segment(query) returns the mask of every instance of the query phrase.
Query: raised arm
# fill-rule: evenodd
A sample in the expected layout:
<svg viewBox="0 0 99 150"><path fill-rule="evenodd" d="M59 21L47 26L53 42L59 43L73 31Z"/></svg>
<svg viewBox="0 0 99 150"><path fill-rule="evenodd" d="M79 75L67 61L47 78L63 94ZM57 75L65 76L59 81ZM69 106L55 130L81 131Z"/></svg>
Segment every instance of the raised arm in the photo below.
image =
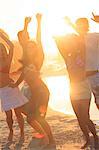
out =
<svg viewBox="0 0 99 150"><path fill-rule="evenodd" d="M28 25L31 21L31 17L25 17L24 26L24 30L22 31L29 32L27 31L28 29Z"/></svg>
<svg viewBox="0 0 99 150"><path fill-rule="evenodd" d="M28 26L31 21L31 17L25 17L24 24L24 28L22 32L23 32L23 36L25 37L23 37L25 41L28 41L30 39L29 36L28 30Z"/></svg>
<svg viewBox="0 0 99 150"><path fill-rule="evenodd" d="M42 15L41 14L37 14L36 16L37 22L37 31L36 38L38 49L38 57L37 59L38 63L38 69L41 69L44 59L44 54L41 40L41 21Z"/></svg>
<svg viewBox="0 0 99 150"><path fill-rule="evenodd" d="M41 23L42 15L41 14L37 14L36 16L37 22L37 29L36 40L38 43L39 44L42 46L41 41Z"/></svg>
<svg viewBox="0 0 99 150"><path fill-rule="evenodd" d="M99 23L99 15L96 15L92 12L93 19L92 17L91 19L97 23Z"/></svg>
<svg viewBox="0 0 99 150"><path fill-rule="evenodd" d="M75 24L72 23L69 17L65 16L67 17L64 17L65 22L75 30L76 30L76 28Z"/></svg>
<svg viewBox="0 0 99 150"><path fill-rule="evenodd" d="M24 21L24 26L23 30L19 31L17 35L18 37L19 42L24 50L24 48L25 48L27 43L29 40L28 26L29 22L30 24L31 18L32 17L26 17Z"/></svg>
<svg viewBox="0 0 99 150"><path fill-rule="evenodd" d="M9 55L8 59L10 63L12 60L13 54L13 50L14 46L12 42L2 33L0 31L0 36L7 44L9 51L8 57Z"/></svg>

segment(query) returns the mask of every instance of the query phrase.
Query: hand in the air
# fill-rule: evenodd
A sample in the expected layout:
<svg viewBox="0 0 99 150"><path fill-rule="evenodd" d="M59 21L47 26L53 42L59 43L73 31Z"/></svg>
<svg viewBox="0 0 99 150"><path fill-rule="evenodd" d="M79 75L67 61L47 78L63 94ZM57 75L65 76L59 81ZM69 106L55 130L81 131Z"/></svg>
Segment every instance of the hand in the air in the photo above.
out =
<svg viewBox="0 0 99 150"><path fill-rule="evenodd" d="M26 17L25 20L25 24L29 24L30 23L32 18L30 17Z"/></svg>
<svg viewBox="0 0 99 150"><path fill-rule="evenodd" d="M37 21L41 21L42 15L43 14L38 14L40 13L36 14L36 17Z"/></svg>
<svg viewBox="0 0 99 150"><path fill-rule="evenodd" d="M94 13L92 11L93 18L91 18L92 20L98 23L99 23L99 15L94 15Z"/></svg>

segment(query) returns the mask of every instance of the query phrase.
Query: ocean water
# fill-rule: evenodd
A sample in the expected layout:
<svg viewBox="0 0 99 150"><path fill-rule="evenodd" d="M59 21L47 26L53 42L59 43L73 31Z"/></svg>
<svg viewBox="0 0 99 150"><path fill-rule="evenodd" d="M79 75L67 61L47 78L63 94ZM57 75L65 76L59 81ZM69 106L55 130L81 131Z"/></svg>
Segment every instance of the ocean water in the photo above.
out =
<svg viewBox="0 0 99 150"><path fill-rule="evenodd" d="M51 107L51 108L60 112L62 112L66 114L69 114L74 115L74 114L71 104L70 100L70 96L69 91L70 93L69 84L69 80L67 76L51 76L53 77L48 77L44 79L44 80L48 86L48 87L50 91L50 96L49 107ZM99 111L96 107L95 103L94 102L94 98L92 94L91 105L90 110L90 114L91 118L98 121L99 119Z"/></svg>

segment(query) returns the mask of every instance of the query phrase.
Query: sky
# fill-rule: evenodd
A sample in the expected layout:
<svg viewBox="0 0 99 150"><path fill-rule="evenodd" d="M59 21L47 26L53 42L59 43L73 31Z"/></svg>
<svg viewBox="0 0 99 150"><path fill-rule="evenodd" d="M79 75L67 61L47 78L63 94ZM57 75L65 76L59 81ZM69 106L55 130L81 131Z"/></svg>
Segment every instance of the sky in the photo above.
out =
<svg viewBox="0 0 99 150"><path fill-rule="evenodd" d="M79 17L88 17L88 18L90 22L90 27L92 32L99 32L99 24L97 24L90 19L92 16L92 12L93 12L98 15L99 15L99 1L97 0L0 0L0 28L4 29L9 35L11 39L16 40L17 38L17 32L23 28L23 24L25 16L32 16L32 21L29 27L29 31L31 35L35 37L36 31L36 22L35 15L38 11L39 12L43 14L43 33L46 38L45 42L48 41L47 44L47 49L49 45L52 49L50 42L50 40L52 44L51 37L49 36L59 34L71 32L73 30L64 24L63 19L64 16L68 16L73 22Z"/></svg>

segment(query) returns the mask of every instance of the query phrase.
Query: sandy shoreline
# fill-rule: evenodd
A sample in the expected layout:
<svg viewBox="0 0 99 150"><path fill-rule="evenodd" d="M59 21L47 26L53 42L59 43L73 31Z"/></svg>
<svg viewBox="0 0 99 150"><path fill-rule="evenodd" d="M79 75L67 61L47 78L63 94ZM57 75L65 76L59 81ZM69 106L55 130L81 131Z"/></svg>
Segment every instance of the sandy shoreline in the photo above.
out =
<svg viewBox="0 0 99 150"><path fill-rule="evenodd" d="M79 128L77 121L75 117L69 115L65 115L59 112L51 111L53 110L48 110L47 119L52 129L53 133L56 143L56 149L48 149L51 150L80 150L80 147L84 142L83 138L82 133ZM8 145L6 144L8 132L7 126L5 120L5 115L1 113L0 114L0 150L43 150L42 148L37 146L37 144L39 141L32 139L33 132L34 132L29 125L28 125L25 120L25 139L24 143L20 144L18 143L19 135L19 130L16 119L15 118L14 127L14 136L13 143L10 144L12 145ZM97 125L97 130L99 136L99 125ZM94 150L93 148L92 150Z"/></svg>

